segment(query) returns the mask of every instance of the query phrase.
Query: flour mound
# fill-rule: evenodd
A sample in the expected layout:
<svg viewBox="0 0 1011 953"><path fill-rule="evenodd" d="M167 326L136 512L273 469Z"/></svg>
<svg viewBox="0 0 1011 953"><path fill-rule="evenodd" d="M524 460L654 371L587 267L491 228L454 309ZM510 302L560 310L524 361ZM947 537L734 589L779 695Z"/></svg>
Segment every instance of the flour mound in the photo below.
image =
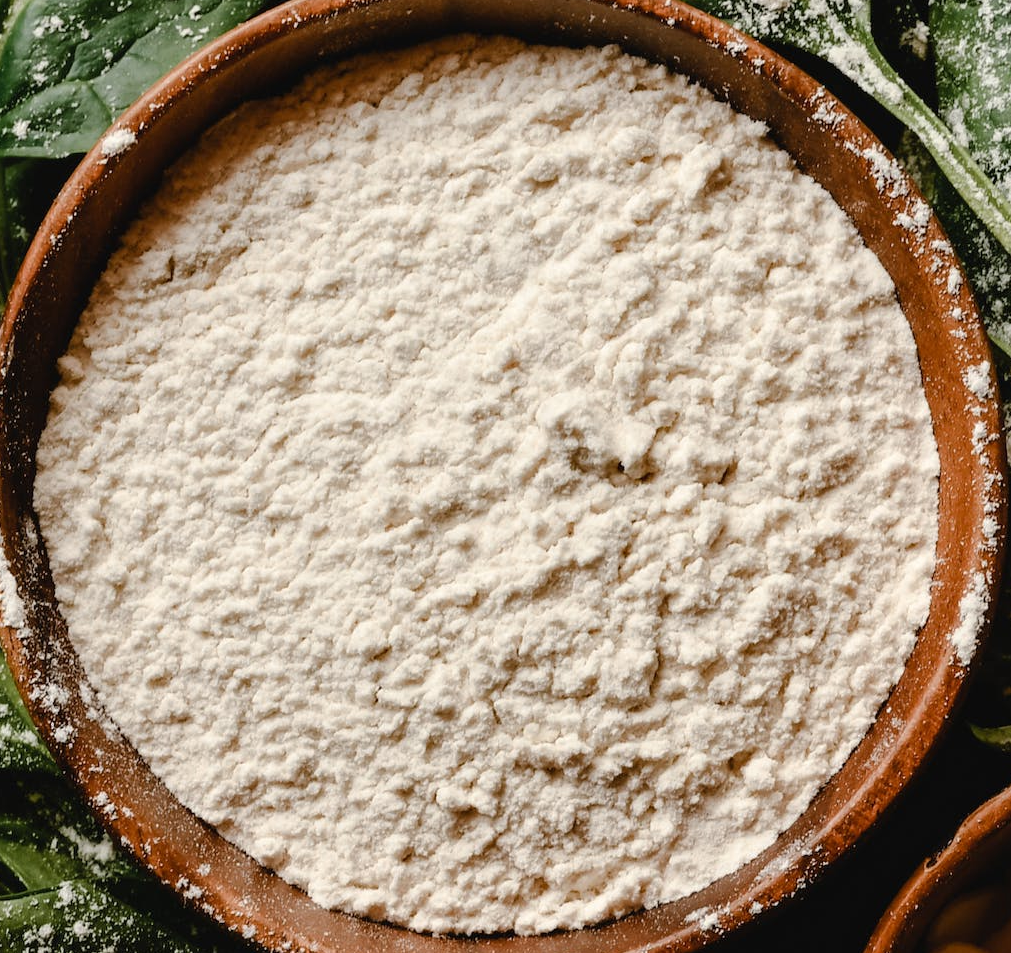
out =
<svg viewBox="0 0 1011 953"><path fill-rule="evenodd" d="M678 76L612 49L575 51L464 37L323 70L281 98L247 107L214 129L171 173L111 259L62 363L41 445L35 498L70 634L107 710L172 792L228 838L325 905L430 931L546 931L589 924L690 893L753 858L799 815L864 734L897 677L928 609L937 525L937 456L912 339L886 274L836 204L749 120Z"/></svg>

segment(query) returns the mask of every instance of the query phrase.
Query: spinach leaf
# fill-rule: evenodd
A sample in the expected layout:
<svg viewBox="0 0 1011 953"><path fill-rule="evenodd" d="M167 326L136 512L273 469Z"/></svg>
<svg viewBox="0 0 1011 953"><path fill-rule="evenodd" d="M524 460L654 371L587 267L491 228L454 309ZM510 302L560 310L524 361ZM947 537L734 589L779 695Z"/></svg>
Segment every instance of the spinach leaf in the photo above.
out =
<svg viewBox="0 0 1011 953"><path fill-rule="evenodd" d="M1011 753L1011 726L1006 726L994 728L984 728L973 725L969 726L977 739L988 745L1006 753Z"/></svg>
<svg viewBox="0 0 1011 953"><path fill-rule="evenodd" d="M8 773L0 776L0 841L13 839L12 833L33 833L20 843L40 853L59 856L60 860L40 858L38 864L46 866L58 866L64 877L42 883L29 883L22 879L28 887L47 886L67 877L89 877L102 880L144 877L123 852L118 851L92 815L61 778ZM6 863L10 849L5 846L0 850Z"/></svg>
<svg viewBox="0 0 1011 953"><path fill-rule="evenodd" d="M22 159L0 162L0 297L11 285L18 266L26 253L32 237L41 222L53 199L72 172L75 160L70 158L59 160Z"/></svg>
<svg viewBox="0 0 1011 953"><path fill-rule="evenodd" d="M22 775L0 769L0 950L33 949L34 940L46 939L45 949L100 953L106 950L163 950L178 953L236 953L247 945L192 917L167 890L120 852L62 780L58 778Z"/></svg>
<svg viewBox="0 0 1011 953"><path fill-rule="evenodd" d="M1001 246L945 178L932 158L917 140L904 136L897 151L899 160L916 181L939 218L968 275L991 341L997 346L998 369L1008 368L1011 363L1008 358L1011 353L1011 255ZM1002 383L1002 392L1008 401L1011 389Z"/></svg>
<svg viewBox="0 0 1011 953"><path fill-rule="evenodd" d="M38 736L16 689L6 664L0 664L0 769L12 769L22 771L37 771L56 775L57 771L55 763Z"/></svg>
<svg viewBox="0 0 1011 953"><path fill-rule="evenodd" d="M103 885L84 879L61 881L49 888L29 891L0 900L0 950L35 949L59 950L63 953L97 953L102 950L115 950L119 953L196 953L203 949L185 937L167 930L155 920L140 913L130 904L119 899Z"/></svg>
<svg viewBox="0 0 1011 953"><path fill-rule="evenodd" d="M945 179L938 182L933 204L968 274L991 339L1006 355L1011 355L1011 255L1002 247L968 207L954 188Z"/></svg>
<svg viewBox="0 0 1011 953"><path fill-rule="evenodd" d="M934 0L931 6L930 24L935 50L939 113L1004 194L1011 195L1011 5L1001 0Z"/></svg>
<svg viewBox="0 0 1011 953"><path fill-rule="evenodd" d="M44 828L16 816L0 815L0 860L18 879L27 890L46 889L59 882L76 877L94 875L81 869L81 864L71 852L58 850L59 841L50 838L50 832Z"/></svg>
<svg viewBox="0 0 1011 953"><path fill-rule="evenodd" d="M931 33L934 41L939 112L1004 194L1011 197L1011 6L991 0L934 0L931 6ZM938 186L935 204L965 264L992 334L1011 341L1011 254L976 220L954 189L942 180Z"/></svg>
<svg viewBox="0 0 1011 953"><path fill-rule="evenodd" d="M0 670L0 716L14 727L32 728L32 723L11 675L4 665Z"/></svg>
<svg viewBox="0 0 1011 953"><path fill-rule="evenodd" d="M159 3L145 3L140 0L28 0L17 12L6 31L0 53L0 156L57 158L89 150L115 117L161 76L204 43L256 13L262 0L165 0Z"/></svg>

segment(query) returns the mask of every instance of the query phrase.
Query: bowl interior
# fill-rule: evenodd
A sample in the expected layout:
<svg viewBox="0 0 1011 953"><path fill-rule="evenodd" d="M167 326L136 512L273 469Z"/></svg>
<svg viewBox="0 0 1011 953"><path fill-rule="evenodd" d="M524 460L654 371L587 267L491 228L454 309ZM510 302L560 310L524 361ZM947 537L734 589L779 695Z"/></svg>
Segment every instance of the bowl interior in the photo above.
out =
<svg viewBox="0 0 1011 953"><path fill-rule="evenodd" d="M199 133L243 100L285 84L320 59L462 31L512 34L532 41L571 45L612 43L688 74L741 111L766 123L779 143L836 198L891 275L916 341L940 456L940 532L930 614L901 679L869 734L799 820L753 862L693 895L597 928L540 937L495 936L482 942L519 953L653 948L693 950L784 900L855 843L886 809L929 753L965 685L967 668L956 659L950 635L959 626L966 593L992 604L1003 548L1005 497L1003 442L988 348L966 281L935 219L924 220L920 196L869 131L816 82L772 52L709 16L670 0L410 0L296 0L237 29L169 75L116 124L137 133L137 144L117 157L91 152L55 204L18 277L0 335L3 380L0 392L0 532L25 619L6 604L3 643L17 682L45 738L106 824L164 881L195 895L209 912L271 949L347 951L368 947L442 953L473 940L432 937L322 909L228 843L179 804L98 709L67 636L32 505L35 454L59 355L117 236L164 169ZM981 397L966 387L965 373L975 367L991 389Z"/></svg>

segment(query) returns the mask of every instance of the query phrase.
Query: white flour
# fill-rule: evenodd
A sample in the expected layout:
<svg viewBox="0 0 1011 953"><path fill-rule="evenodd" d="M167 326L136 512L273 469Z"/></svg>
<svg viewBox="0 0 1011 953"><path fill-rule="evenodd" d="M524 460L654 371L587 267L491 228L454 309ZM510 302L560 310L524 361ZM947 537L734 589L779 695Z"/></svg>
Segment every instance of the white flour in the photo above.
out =
<svg viewBox="0 0 1011 953"><path fill-rule="evenodd" d="M71 636L109 712L172 791L231 840L327 905L432 931L540 931L587 924L688 893L743 864L792 822L860 739L898 675L928 608L936 531L938 460L911 335L884 271L825 192L801 174L755 123L662 69L616 52L529 48L512 41L457 39L315 75L286 97L246 108L217 128L174 171L114 255L64 359L38 456L37 505Z"/></svg>

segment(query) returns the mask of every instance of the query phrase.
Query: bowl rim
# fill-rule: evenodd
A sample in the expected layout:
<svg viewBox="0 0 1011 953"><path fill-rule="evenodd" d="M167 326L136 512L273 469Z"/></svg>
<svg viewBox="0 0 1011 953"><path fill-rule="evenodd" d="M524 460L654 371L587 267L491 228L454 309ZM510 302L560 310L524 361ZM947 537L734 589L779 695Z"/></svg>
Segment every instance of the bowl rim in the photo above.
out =
<svg viewBox="0 0 1011 953"><path fill-rule="evenodd" d="M920 692L924 725L913 725L911 717L895 735L890 752L835 809L832 822L819 828L817 837L791 839L792 827L780 836L788 861L776 876L757 877L727 904L695 903L678 928L633 948L693 950L753 920L803 888L833 861L851 849L892 805L906 783L936 745L952 710L963 697L973 665L951 657ZM46 705L40 686L51 684L49 666L75 664L61 655L62 647L44 646L31 625L0 627L0 638L19 689L46 742L103 823L132 850L136 857L194 907L208 910L230 928L248 935L252 929L260 943L278 951L290 940L299 948L325 951L348 948L327 935L322 938L278 932L272 916L203 876L163 844L152 850L150 825L109 813L77 740L63 741L57 729L61 716ZM919 192L865 125L822 86L782 56L721 21L676 0L566 0L571 8L647 19L704 41L723 57L765 80L813 125L843 141L867 180L875 180L882 204L900 217L924 205ZM138 144L202 84L293 33L375 8L404 12L407 0L293 0L241 25L194 54L152 87L110 127L132 133ZM47 215L17 275L0 330L0 372L6 375L15 358L29 301L46 279L52 259L73 246L78 211L100 200L118 172L130 162L135 145L121 154L104 155L101 141L85 157ZM977 588L988 605L977 634L981 643L992 619L1003 556L1006 505L1005 456L1001 416L992 397L979 400L979 417L996 436L973 454L973 498L995 523L996 531L984 539L979 518L970 529L966 573L984 581ZM896 242L907 244L918 261L930 255L946 281L951 313L957 312L966 351L983 363L990 394L996 393L996 379L976 305L960 265L932 212L928 224L896 231ZM11 405L6 403L0 441L0 521L4 557L14 575L18 594L27 603L23 568L24 532L12 499L9 476L15 451L6 428ZM620 926L638 913L598 928L533 938L509 937L487 941L525 947L592 933L600 946L624 935ZM64 710L74 710L109 747L120 743L86 700L73 696ZM389 944L389 935L376 933L370 920L347 926L357 942ZM441 0L447 20L459 16L462 31L473 29L465 0ZM471 939L427 938L441 949ZM686 900L714 893L707 887ZM739 871L715 882L721 884L743 873Z"/></svg>

